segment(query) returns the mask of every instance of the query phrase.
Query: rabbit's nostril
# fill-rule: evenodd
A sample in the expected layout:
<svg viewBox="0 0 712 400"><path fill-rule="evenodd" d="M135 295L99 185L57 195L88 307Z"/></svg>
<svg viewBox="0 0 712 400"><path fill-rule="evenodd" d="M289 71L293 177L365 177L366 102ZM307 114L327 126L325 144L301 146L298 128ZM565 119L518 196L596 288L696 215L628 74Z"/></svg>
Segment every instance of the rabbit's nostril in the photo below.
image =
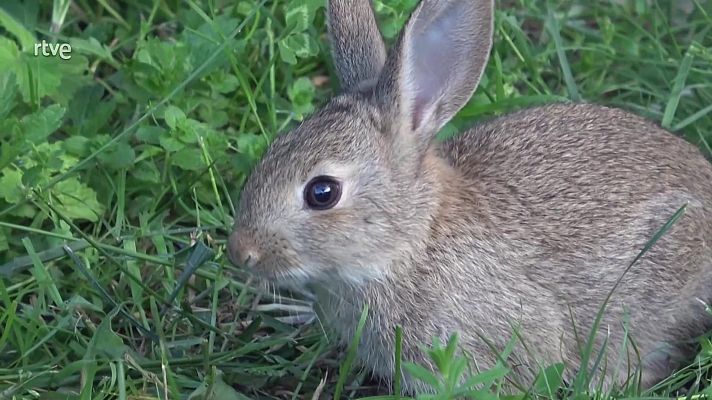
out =
<svg viewBox="0 0 712 400"><path fill-rule="evenodd" d="M244 256L244 260L242 262L242 266L246 267L247 268L253 268L256 264L258 260L257 254L251 251L253 250L248 250Z"/></svg>
<svg viewBox="0 0 712 400"><path fill-rule="evenodd" d="M259 261L260 255L255 246L243 236L237 234L237 232L233 232L230 237L228 243L228 257L232 263L238 266L250 268L254 267L257 263Z"/></svg>

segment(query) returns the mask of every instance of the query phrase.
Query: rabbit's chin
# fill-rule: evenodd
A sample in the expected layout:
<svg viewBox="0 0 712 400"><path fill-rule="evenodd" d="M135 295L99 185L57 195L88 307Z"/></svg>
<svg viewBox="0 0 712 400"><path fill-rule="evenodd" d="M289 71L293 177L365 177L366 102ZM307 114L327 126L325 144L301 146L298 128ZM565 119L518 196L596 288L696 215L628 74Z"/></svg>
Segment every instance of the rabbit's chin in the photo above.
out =
<svg viewBox="0 0 712 400"><path fill-rule="evenodd" d="M315 278L305 269L298 267L291 267L289 268L284 268L265 270L253 270L252 273L258 279L281 288L303 288Z"/></svg>
<svg viewBox="0 0 712 400"><path fill-rule="evenodd" d="M302 292L306 291L311 292L314 287L347 287L356 288L364 286L373 281L384 281L388 275L388 269L386 264L373 263L365 264L359 263L347 265L339 263L329 263L325 265L321 263L295 264L283 262L279 264L262 264L250 270L253 276L266 283L284 289Z"/></svg>
<svg viewBox="0 0 712 400"><path fill-rule="evenodd" d="M339 268L318 269L314 271L302 268L295 268L276 275L269 280L274 284L287 289L310 290L315 286L342 286L359 287L365 285L369 282L381 280L384 275L375 269L339 267Z"/></svg>
<svg viewBox="0 0 712 400"><path fill-rule="evenodd" d="M366 285L370 282L383 280L387 274L382 266L370 265L358 265L356 266L343 266L335 267L323 270L317 275L312 278L310 283L315 284L331 286L336 285L340 285L354 287L358 287Z"/></svg>

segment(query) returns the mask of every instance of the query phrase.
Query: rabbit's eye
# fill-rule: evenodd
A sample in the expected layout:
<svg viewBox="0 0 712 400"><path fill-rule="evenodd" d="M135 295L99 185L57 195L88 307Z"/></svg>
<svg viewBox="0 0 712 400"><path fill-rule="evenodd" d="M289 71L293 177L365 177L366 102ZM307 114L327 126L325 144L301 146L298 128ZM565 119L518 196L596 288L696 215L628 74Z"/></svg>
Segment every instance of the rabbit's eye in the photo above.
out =
<svg viewBox="0 0 712 400"><path fill-rule="evenodd" d="M312 179L305 187L304 196L305 201L310 209L321 210L329 209L335 206L339 200L341 195L341 187L339 183L332 178L324 176L319 176Z"/></svg>

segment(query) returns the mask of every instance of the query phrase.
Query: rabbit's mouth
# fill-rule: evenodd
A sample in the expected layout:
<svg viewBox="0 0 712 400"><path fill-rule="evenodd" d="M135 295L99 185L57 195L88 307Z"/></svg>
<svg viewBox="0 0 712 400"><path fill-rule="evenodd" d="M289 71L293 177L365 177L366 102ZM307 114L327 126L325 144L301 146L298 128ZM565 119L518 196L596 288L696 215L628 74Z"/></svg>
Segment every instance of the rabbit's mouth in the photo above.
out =
<svg viewBox="0 0 712 400"><path fill-rule="evenodd" d="M291 281L302 282L308 278L307 270L299 266L296 255L289 247L284 240L277 240L273 243L264 244L260 237L253 232L237 230L230 235L228 240L227 255L232 264L244 268L257 277L278 284L283 281Z"/></svg>
<svg viewBox="0 0 712 400"><path fill-rule="evenodd" d="M328 266L321 266L293 264L285 260L275 257L271 260L266 260L248 268L251 274L280 288L306 290L311 285L327 286L340 283L355 287L361 286L372 280L378 280L384 276L362 266L358 268L340 268L334 265Z"/></svg>
<svg viewBox="0 0 712 400"><path fill-rule="evenodd" d="M313 280L312 274L309 273L309 269L292 263L288 260L276 254L270 254L270 257L262 258L256 261L248 258L241 263L237 263L230 257L232 263L244 269L257 279L279 287L290 289L297 287L302 288Z"/></svg>
<svg viewBox="0 0 712 400"><path fill-rule="evenodd" d="M251 269L252 273L279 286L304 286L312 280L310 275L305 268L294 266L286 266L279 262L272 262L269 266L265 265L258 268Z"/></svg>

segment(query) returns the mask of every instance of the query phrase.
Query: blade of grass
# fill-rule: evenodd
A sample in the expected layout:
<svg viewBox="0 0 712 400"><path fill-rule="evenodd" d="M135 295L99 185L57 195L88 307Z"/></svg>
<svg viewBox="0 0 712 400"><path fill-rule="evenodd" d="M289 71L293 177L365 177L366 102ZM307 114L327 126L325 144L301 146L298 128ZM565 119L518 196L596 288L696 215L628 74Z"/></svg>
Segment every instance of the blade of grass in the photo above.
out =
<svg viewBox="0 0 712 400"><path fill-rule="evenodd" d="M596 335L602 319L605 310L613 294L629 271L643 255L647 253L654 245L684 214L687 207L687 203L679 208L653 236L650 240L647 241L643 248L626 268L608 293L597 313L586 343L581 359L580 367L574 381L574 389L575 393L585 393L584 389L590 382L591 378L588 371L589 363L589 359L592 353Z"/></svg>
<svg viewBox="0 0 712 400"><path fill-rule="evenodd" d="M699 120L712 112L712 104L710 104L682 120L672 127L671 130L675 132L683 129Z"/></svg>
<svg viewBox="0 0 712 400"><path fill-rule="evenodd" d="M176 286L168 297L166 304L168 305L173 304L179 292L188 280L195 272L203 264L214 257L214 252L201 241L197 241L194 246L192 246L183 271L177 282Z"/></svg>
<svg viewBox="0 0 712 400"><path fill-rule="evenodd" d="M63 300L54 281L47 271L44 265L39 258L29 238L25 237L22 242L27 252L33 263L33 274L40 288L41 300L42 305L44 302L44 295L48 294L57 307L63 305Z"/></svg>
<svg viewBox="0 0 712 400"><path fill-rule="evenodd" d="M97 0L98 3L114 18L125 28L128 30L131 30L131 25L105 0Z"/></svg>
<svg viewBox="0 0 712 400"><path fill-rule="evenodd" d="M689 48L683 57L683 58L678 69L678 71L673 81L673 86L668 101L666 105L661 124L665 129L670 129L680 101L687 77L688 77L694 57Z"/></svg>
<svg viewBox="0 0 712 400"><path fill-rule="evenodd" d="M398 325L395 330L395 363L394 390L395 398L399 399L401 395L402 366L402 327Z"/></svg>
<svg viewBox="0 0 712 400"><path fill-rule="evenodd" d="M67 13L69 9L70 4L70 0L54 0L53 3L50 31L54 34L56 34L60 32L66 18Z"/></svg>
<svg viewBox="0 0 712 400"><path fill-rule="evenodd" d="M112 297L96 279L86 267L81 259L76 255L72 249L65 245L65 250L75 265L86 279L91 283L94 288L101 296L121 313L133 325L147 337L153 341L158 339L154 332L150 329L145 327L138 321L119 304Z"/></svg>
<svg viewBox="0 0 712 400"><path fill-rule="evenodd" d="M339 368L339 375L334 392L334 399L337 400L341 399L341 395L346 381L351 371L363 330L365 326L369 309L367 304L365 303L357 326L356 331L347 351L347 355L346 358Z"/></svg>
<svg viewBox="0 0 712 400"><path fill-rule="evenodd" d="M314 355L309 362L304 370L296 387L292 395L291 400L297 400L300 392L303 386L309 375L309 374L318 358L322 353L326 346L326 342L320 341L316 346L316 350L314 351Z"/></svg>
<svg viewBox="0 0 712 400"><path fill-rule="evenodd" d="M553 10L550 3L547 3L547 10L546 27L554 41L556 51L563 77L568 93L570 99L577 102L582 99L571 70L571 68L565 53L563 42L560 33L560 26L558 21L554 14Z"/></svg>

